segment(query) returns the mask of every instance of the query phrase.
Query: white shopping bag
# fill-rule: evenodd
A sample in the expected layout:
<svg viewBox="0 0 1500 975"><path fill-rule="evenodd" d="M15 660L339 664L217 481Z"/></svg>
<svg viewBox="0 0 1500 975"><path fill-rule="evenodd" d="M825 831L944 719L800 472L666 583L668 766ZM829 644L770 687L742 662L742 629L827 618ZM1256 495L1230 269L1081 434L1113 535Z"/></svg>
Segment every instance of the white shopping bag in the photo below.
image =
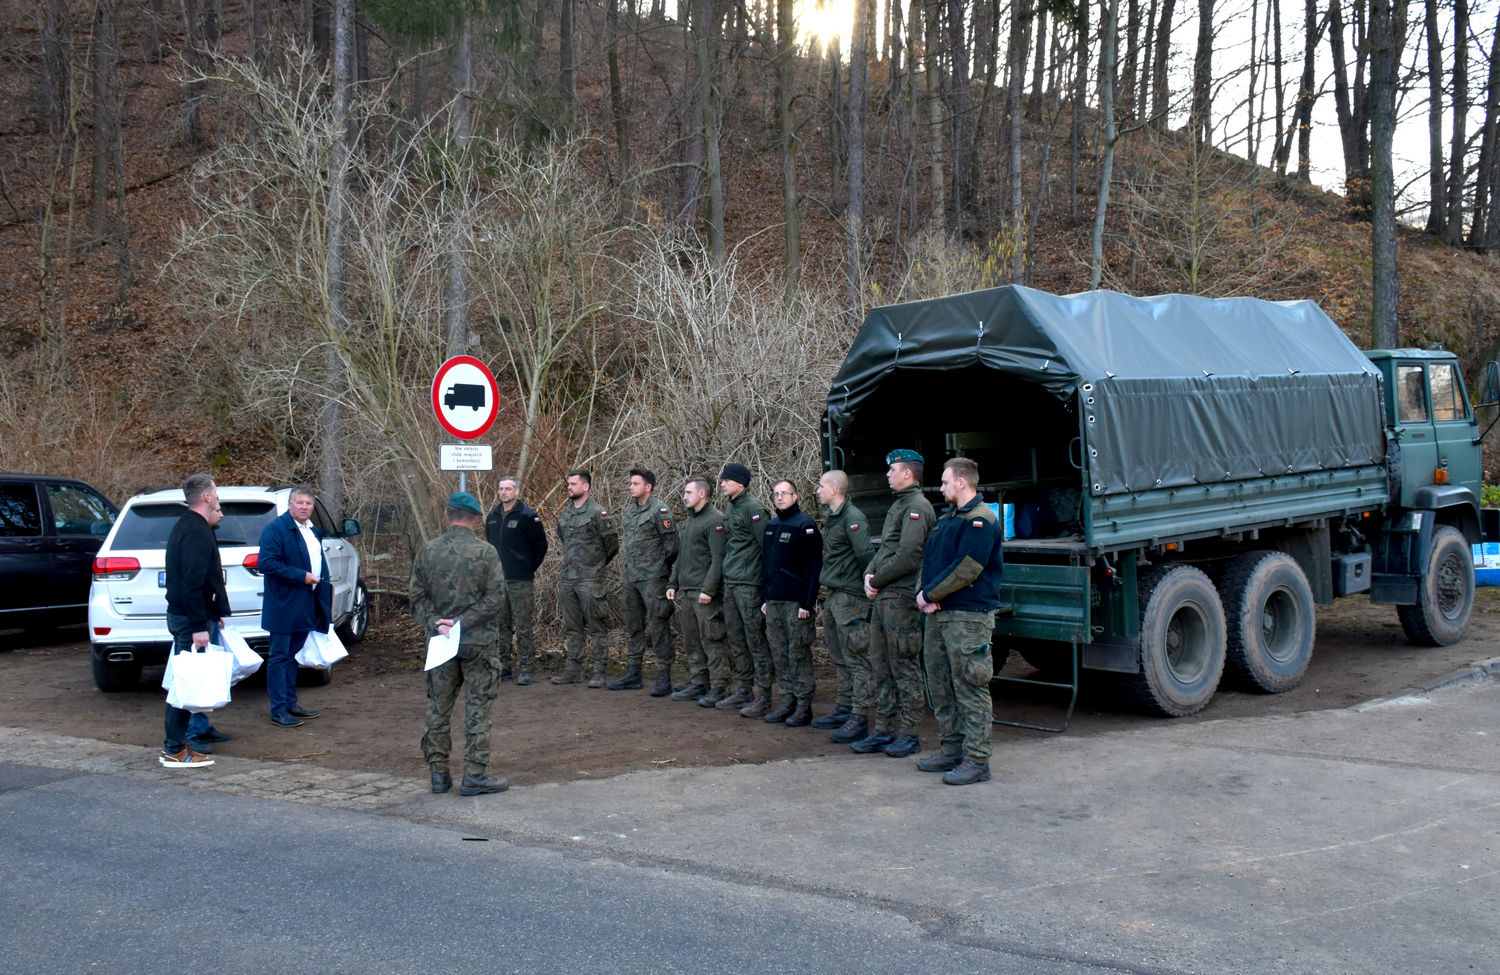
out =
<svg viewBox="0 0 1500 975"><path fill-rule="evenodd" d="M233 654L220 646L210 645L200 650L189 649L169 654L163 685L167 690L167 703L172 706L193 712L208 712L229 704L234 660Z"/></svg>
<svg viewBox="0 0 1500 975"><path fill-rule="evenodd" d="M347 656L347 652L332 628L325 632L314 631L309 633L303 646L296 656L296 661L299 665L315 669L330 669L333 664Z"/></svg>
<svg viewBox="0 0 1500 975"><path fill-rule="evenodd" d="M233 654L235 662L231 682L236 683L253 674L261 667L264 661L262 657L252 649L242 634L234 627L220 627L220 639L224 646Z"/></svg>

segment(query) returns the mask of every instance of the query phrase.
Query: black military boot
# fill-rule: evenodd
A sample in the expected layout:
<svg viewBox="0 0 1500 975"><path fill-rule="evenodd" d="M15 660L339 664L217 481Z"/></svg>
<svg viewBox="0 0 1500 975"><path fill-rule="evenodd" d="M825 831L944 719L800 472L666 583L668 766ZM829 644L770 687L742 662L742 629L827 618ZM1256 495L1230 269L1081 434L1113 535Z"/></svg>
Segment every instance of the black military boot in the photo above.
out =
<svg viewBox="0 0 1500 975"><path fill-rule="evenodd" d="M726 696L716 704L716 708L722 710L738 710L754 701L754 696L749 688L741 686L734 693Z"/></svg>
<svg viewBox="0 0 1500 975"><path fill-rule="evenodd" d="M956 768L964 762L964 755L949 753L945 751L919 760L915 764L920 771L935 773L946 772Z"/></svg>
<svg viewBox="0 0 1500 975"><path fill-rule="evenodd" d="M851 714L844 724L829 734L829 739L835 743L848 744L865 737L869 731L866 716Z"/></svg>
<svg viewBox="0 0 1500 975"><path fill-rule="evenodd" d="M696 701L707 693L708 689L704 684L691 682L671 694L671 700L678 701Z"/></svg>
<svg viewBox="0 0 1500 975"><path fill-rule="evenodd" d="M943 775L943 783L951 785L967 785L990 780L991 776L988 764L975 762L971 759L965 759L961 764Z"/></svg>
<svg viewBox="0 0 1500 975"><path fill-rule="evenodd" d="M655 683L651 689L650 695L654 697L662 697L671 694L673 689L670 674L670 667L664 666L659 668Z"/></svg>
<svg viewBox="0 0 1500 975"><path fill-rule="evenodd" d="M748 705L740 709L740 716L747 718L763 718L771 709L770 699L763 695L759 695Z"/></svg>
<svg viewBox="0 0 1500 975"><path fill-rule="evenodd" d="M851 750L860 754L869 754L883 751L884 747L897 740L895 734L877 730L862 738L850 743Z"/></svg>
<svg viewBox="0 0 1500 975"><path fill-rule="evenodd" d="M795 710L785 720L785 724L789 727L806 727L812 722L811 711L811 698L798 698Z"/></svg>
<svg viewBox="0 0 1500 975"><path fill-rule="evenodd" d="M780 706L764 715L764 722L773 724L782 723L796 711L796 698L789 697L784 699Z"/></svg>
<svg viewBox="0 0 1500 975"><path fill-rule="evenodd" d="M905 734L901 734L893 741L883 747L884 753L890 757L906 757L918 753L922 750L918 736Z"/></svg>
<svg viewBox="0 0 1500 975"><path fill-rule="evenodd" d="M461 781L460 792L462 796L473 796L505 792L509 786L508 780L503 778L493 778L484 773L475 774L466 773Z"/></svg>
<svg viewBox="0 0 1500 975"><path fill-rule="evenodd" d="M811 727L825 729L835 729L842 725L853 714L849 705L838 705L831 713L811 719Z"/></svg>
<svg viewBox="0 0 1500 975"><path fill-rule="evenodd" d="M624 674L606 684L608 690L640 690L643 686L642 670L640 665L632 663Z"/></svg>
<svg viewBox="0 0 1500 975"><path fill-rule="evenodd" d="M450 773L446 770L441 770L434 768L431 771L431 791L435 794L440 794L448 792L451 789L452 781Z"/></svg>
<svg viewBox="0 0 1500 975"><path fill-rule="evenodd" d="M706 708L716 708L717 704L726 697L728 693L726 688L720 687L715 687L707 691L703 696L698 699L698 706Z"/></svg>

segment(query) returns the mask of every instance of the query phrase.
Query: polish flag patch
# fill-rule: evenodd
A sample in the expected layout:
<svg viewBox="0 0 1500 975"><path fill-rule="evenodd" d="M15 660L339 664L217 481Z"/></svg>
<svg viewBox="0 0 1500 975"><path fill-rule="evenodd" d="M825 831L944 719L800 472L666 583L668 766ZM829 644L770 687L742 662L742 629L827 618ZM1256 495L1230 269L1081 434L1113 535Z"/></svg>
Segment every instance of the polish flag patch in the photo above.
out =
<svg viewBox="0 0 1500 975"><path fill-rule="evenodd" d="M849 531L858 531L860 527L858 524L851 524L849 527Z"/></svg>
<svg viewBox="0 0 1500 975"><path fill-rule="evenodd" d="M984 522L981 520L976 520L972 522L972 527L979 528L984 527Z"/></svg>
<svg viewBox="0 0 1500 975"><path fill-rule="evenodd" d="M758 514L752 516L752 522L758 522L762 516Z"/></svg>
<svg viewBox="0 0 1500 975"><path fill-rule="evenodd" d="M910 518L915 520L920 518L920 513L914 511L909 514Z"/></svg>
<svg viewBox="0 0 1500 975"><path fill-rule="evenodd" d="M815 534L815 528L808 527L810 528L805 529L805 534Z"/></svg>

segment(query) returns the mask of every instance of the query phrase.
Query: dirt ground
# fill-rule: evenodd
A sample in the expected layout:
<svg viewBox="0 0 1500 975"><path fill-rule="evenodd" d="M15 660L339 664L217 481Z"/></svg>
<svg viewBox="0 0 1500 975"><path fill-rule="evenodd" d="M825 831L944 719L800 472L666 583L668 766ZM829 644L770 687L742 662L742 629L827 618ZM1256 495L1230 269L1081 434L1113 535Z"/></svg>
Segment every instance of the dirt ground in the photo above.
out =
<svg viewBox="0 0 1500 975"><path fill-rule="evenodd" d="M663 766L727 765L849 753L812 728L791 729L632 691L587 690L583 685L553 686L543 676L529 688L503 683L494 711L492 771L522 784L566 781ZM425 707L420 653L404 621L390 613L335 671L329 686L302 688L301 703L323 714L298 728L284 729L269 723L263 682L238 685L232 705L215 714L215 725L235 738L218 748L221 754L419 777L427 772L418 748ZM1408 646L1392 610L1355 596L1320 609L1316 649L1307 677L1299 687L1277 696L1221 690L1210 706L1187 722L1350 706L1433 679L1500 652L1500 589L1479 589L1472 630L1467 640L1446 649ZM0 724L157 748L162 734L163 692L150 685L137 692L103 694L92 683L88 646L81 628L61 629L46 643L18 632L0 633ZM1123 711L1103 692L1086 688L1067 734L1084 736L1149 725L1161 720ZM996 695L997 715L1046 722L1062 715L1051 690L1027 688ZM1003 743L1039 733L996 726L997 761L1003 761ZM813 710L822 714L832 702L832 675L820 666L819 681L824 695ZM920 735L929 750L937 745L935 725L929 715ZM1029 669L1013 660L1005 672L1024 675Z"/></svg>

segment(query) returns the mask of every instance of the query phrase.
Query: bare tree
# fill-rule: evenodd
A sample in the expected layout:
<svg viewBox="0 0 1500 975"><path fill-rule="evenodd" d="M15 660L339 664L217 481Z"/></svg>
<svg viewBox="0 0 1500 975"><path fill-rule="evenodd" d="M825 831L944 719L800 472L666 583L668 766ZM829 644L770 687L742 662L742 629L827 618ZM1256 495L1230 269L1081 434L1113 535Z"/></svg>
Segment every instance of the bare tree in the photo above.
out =
<svg viewBox="0 0 1500 975"><path fill-rule="evenodd" d="M1446 194L1447 212L1445 239L1451 244L1458 245L1463 239L1464 192L1466 185L1467 118L1470 110L1468 86L1469 17L1467 0L1453 0L1454 18L1454 42L1452 84L1452 131ZM1400 40L1404 42L1404 30Z"/></svg>
<svg viewBox="0 0 1500 975"><path fill-rule="evenodd" d="M1439 0L1424 0L1424 30L1426 38L1428 81L1429 181L1429 210L1426 225L1427 232L1437 235L1445 235L1447 212L1444 173L1444 155L1442 134L1444 77L1442 36L1439 24L1438 9Z"/></svg>
<svg viewBox="0 0 1500 975"><path fill-rule="evenodd" d="M1372 210L1372 342L1374 348L1394 348L1400 341L1398 320L1399 284L1397 257L1396 210L1392 149L1396 118L1396 94L1401 54L1405 41L1407 0L1370 0L1370 190Z"/></svg>
<svg viewBox="0 0 1500 975"><path fill-rule="evenodd" d="M1102 95L1099 108L1103 130L1102 140L1103 144L1091 248L1090 290L1099 289L1104 271L1103 239L1106 214L1108 208L1118 130L1115 118L1114 85L1119 0L1109 0L1104 21L1101 25L1101 54L1100 71ZM1196 126L1192 137L1197 138ZM1194 100L1196 104L1197 94L1195 89Z"/></svg>
<svg viewBox="0 0 1500 975"><path fill-rule="evenodd" d="M863 291L861 284L863 273L865 221L864 198L864 181L868 64L875 6L873 0L856 0L854 25L850 48L848 119L846 134L849 155L847 171L848 192L845 213L845 286L844 313L850 325L856 325Z"/></svg>
<svg viewBox="0 0 1500 975"><path fill-rule="evenodd" d="M793 0L777 0L777 29L775 41L775 62L777 101L777 124L782 176L784 257L783 262L783 291L788 300L799 290L801 270L800 218L799 214L800 196L796 167L796 118L793 105L796 87L795 28L795 6Z"/></svg>

